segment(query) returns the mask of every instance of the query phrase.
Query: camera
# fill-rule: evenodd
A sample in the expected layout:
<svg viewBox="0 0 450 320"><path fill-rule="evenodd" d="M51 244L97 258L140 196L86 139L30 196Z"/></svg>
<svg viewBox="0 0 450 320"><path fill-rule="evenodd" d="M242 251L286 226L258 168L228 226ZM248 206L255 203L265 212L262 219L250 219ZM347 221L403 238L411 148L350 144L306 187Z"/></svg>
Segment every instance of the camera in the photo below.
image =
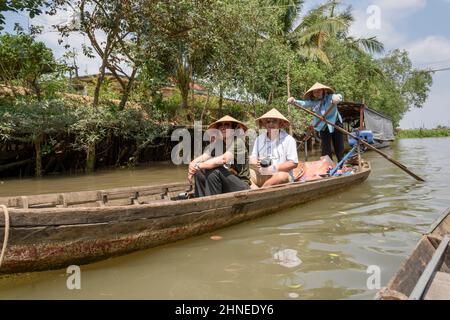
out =
<svg viewBox="0 0 450 320"><path fill-rule="evenodd" d="M269 158L265 158L261 160L260 161L260 165L262 168L266 168L272 165L272 160Z"/></svg>

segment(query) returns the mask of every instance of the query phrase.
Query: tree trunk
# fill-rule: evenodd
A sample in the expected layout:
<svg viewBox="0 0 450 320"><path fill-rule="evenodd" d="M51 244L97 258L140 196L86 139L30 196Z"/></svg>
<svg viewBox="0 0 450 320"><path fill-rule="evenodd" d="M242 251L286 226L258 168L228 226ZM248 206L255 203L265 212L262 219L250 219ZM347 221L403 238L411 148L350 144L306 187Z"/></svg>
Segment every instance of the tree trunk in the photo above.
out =
<svg viewBox="0 0 450 320"><path fill-rule="evenodd" d="M180 91L182 100L181 103L181 108L183 109L187 109L188 107L188 100L189 90L184 88L181 90Z"/></svg>
<svg viewBox="0 0 450 320"><path fill-rule="evenodd" d="M207 93L207 97L202 111L200 119L201 123L203 120L204 114L207 107L208 107L210 96L210 92L208 89Z"/></svg>
<svg viewBox="0 0 450 320"><path fill-rule="evenodd" d="M219 86L219 96L218 109L218 113L219 113L218 117L222 117L223 109L223 87L221 86Z"/></svg>
<svg viewBox="0 0 450 320"><path fill-rule="evenodd" d="M136 73L137 72L137 68L134 68L130 77L129 78L128 84L127 84L123 93L121 99L119 106L119 110L124 110L125 107L129 97L130 92L134 82Z"/></svg>
<svg viewBox="0 0 450 320"><path fill-rule="evenodd" d="M41 89L38 83L36 78L31 81L31 85L33 89L34 90L38 101L42 101L42 98Z"/></svg>
<svg viewBox="0 0 450 320"><path fill-rule="evenodd" d="M288 98L291 97L291 93L290 86L291 88L290 70L290 62L288 59L287 70L286 80L287 82L287 94ZM293 130L292 129L292 121L291 106L292 105L288 104L288 118L290 122L289 130L289 134L292 135Z"/></svg>
<svg viewBox="0 0 450 320"><path fill-rule="evenodd" d="M42 177L42 158L41 145L44 139L44 135L42 134L41 134L35 139L34 144L36 157L35 168L35 176L39 178Z"/></svg>
<svg viewBox="0 0 450 320"><path fill-rule="evenodd" d="M98 75L95 89L94 94L93 107L96 108L97 108L99 101L100 92L101 86L103 82L105 74L106 66L106 57L103 57L103 61L101 66L99 75Z"/></svg>
<svg viewBox="0 0 450 320"><path fill-rule="evenodd" d="M88 145L86 160L86 172L90 173L94 171L95 167L95 152L96 154L95 144L91 145Z"/></svg>
<svg viewBox="0 0 450 320"><path fill-rule="evenodd" d="M182 101L181 102L181 108L183 109L187 109L188 107L189 85L191 80L190 75L189 66L184 65L182 59L179 59L177 69L176 75L177 81L177 86L180 91Z"/></svg>
<svg viewBox="0 0 450 320"><path fill-rule="evenodd" d="M272 88L269 93L268 99L267 100L267 104L270 105L272 104L274 91L273 88Z"/></svg>

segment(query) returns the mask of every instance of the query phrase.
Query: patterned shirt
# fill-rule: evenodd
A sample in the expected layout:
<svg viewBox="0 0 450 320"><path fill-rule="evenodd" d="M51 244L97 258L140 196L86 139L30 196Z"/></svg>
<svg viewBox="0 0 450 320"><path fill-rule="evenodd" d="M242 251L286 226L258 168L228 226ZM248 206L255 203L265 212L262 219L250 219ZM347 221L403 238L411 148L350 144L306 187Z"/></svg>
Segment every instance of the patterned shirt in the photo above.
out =
<svg viewBox="0 0 450 320"><path fill-rule="evenodd" d="M338 118L340 122L343 122L342 117L337 109L337 104L332 105L333 97L340 102L343 100L343 99L341 94L325 94L325 97L321 100L295 100L296 103L306 108L310 109L318 115L323 116L331 106L332 106L332 110L326 115L326 120L334 124L335 124ZM327 125L330 133L334 132L334 126L327 124L316 117L314 117L313 122L314 129L317 131L321 131Z"/></svg>

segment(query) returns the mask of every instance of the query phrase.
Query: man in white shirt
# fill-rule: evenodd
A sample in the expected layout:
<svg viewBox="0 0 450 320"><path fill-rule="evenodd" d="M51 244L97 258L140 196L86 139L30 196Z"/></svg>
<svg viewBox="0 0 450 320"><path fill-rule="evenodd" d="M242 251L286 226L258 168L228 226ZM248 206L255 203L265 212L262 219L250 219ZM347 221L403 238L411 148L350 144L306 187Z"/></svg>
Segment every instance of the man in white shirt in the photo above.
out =
<svg viewBox="0 0 450 320"><path fill-rule="evenodd" d="M289 127L290 123L279 111L274 108L256 120L256 123L264 130L257 138L254 144L250 158L250 172L252 183L258 187L265 187L294 181L293 169L297 167L298 163L298 159L296 143L295 139L286 132L283 128Z"/></svg>

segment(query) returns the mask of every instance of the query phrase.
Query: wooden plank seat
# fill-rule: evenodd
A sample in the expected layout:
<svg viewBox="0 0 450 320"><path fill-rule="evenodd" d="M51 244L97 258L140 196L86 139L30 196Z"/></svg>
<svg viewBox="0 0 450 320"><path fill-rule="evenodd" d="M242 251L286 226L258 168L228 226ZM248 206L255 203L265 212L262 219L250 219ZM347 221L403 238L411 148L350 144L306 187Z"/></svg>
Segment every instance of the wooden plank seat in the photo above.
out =
<svg viewBox="0 0 450 320"><path fill-rule="evenodd" d="M106 190L71 192L56 194L48 194L28 196L10 197L0 198L0 203L12 208L21 208L32 209L58 207L95 207L112 206L137 205L160 200L170 200L175 197L181 192L187 191L188 186L182 183L168 185L118 188Z"/></svg>

